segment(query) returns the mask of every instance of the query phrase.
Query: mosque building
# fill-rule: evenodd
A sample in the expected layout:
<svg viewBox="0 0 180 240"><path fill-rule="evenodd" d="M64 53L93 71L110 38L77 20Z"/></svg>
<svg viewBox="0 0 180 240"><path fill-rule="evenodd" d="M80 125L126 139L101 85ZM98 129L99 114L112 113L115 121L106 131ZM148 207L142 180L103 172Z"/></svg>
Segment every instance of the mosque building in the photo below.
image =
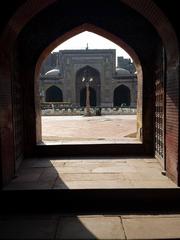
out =
<svg viewBox="0 0 180 240"><path fill-rule="evenodd" d="M117 57L117 67L116 64L116 49L90 49L86 48L85 50L63 50L51 53L42 64L40 76L40 87L41 101L45 103L50 102L60 102L75 107L82 107L86 105L86 86L83 79L88 78L92 80L89 82L90 104L93 108L97 106L106 108L124 106L136 108L137 96L137 78L134 65L130 59L126 59L122 57Z"/></svg>

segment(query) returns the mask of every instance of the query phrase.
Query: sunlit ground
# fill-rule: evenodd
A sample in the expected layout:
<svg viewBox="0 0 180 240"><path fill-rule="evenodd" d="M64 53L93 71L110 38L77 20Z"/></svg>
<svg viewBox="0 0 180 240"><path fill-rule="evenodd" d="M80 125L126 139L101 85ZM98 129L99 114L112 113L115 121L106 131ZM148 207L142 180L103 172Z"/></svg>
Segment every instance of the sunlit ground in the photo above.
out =
<svg viewBox="0 0 180 240"><path fill-rule="evenodd" d="M42 139L45 144L53 144L84 143L113 143L126 142L130 143L137 142L136 135L137 130L136 121L136 115L118 115L114 116L110 115L103 116L93 116L89 117L81 116L42 116Z"/></svg>

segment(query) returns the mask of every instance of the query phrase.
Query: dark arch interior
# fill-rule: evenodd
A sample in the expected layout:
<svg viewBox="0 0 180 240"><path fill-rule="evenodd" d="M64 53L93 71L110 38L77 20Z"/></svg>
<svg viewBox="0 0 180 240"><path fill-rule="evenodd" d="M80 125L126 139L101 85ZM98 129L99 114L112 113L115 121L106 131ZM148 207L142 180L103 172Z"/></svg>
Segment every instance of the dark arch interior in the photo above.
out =
<svg viewBox="0 0 180 240"><path fill-rule="evenodd" d="M96 90L91 87L89 87L90 97L90 106L94 107L97 106L96 95ZM80 94L80 106L82 107L86 106L86 87L85 87L81 89Z"/></svg>
<svg viewBox="0 0 180 240"><path fill-rule="evenodd" d="M61 89L55 86L53 86L49 87L46 91L46 101L49 102L61 102L63 101L63 97Z"/></svg>
<svg viewBox="0 0 180 240"><path fill-rule="evenodd" d="M119 86L114 90L114 94L113 101L115 107L118 106L130 106L131 101L130 94L130 90L127 86L121 85Z"/></svg>

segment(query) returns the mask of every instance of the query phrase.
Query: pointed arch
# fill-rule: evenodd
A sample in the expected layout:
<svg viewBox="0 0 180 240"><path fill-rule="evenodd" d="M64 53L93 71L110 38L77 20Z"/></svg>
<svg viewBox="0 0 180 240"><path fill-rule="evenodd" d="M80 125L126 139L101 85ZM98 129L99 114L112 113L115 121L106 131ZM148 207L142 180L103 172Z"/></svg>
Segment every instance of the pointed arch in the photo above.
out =
<svg viewBox="0 0 180 240"><path fill-rule="evenodd" d="M59 45L69 39L85 31L88 31L94 33L107 39L113 42L123 49L130 55L134 62L139 78L141 78L142 74L142 70L140 60L138 56L132 47L131 47L121 39L113 34L109 32L104 29L92 24L88 23L82 23L84 24L78 26L67 32L59 37L44 49L39 57L38 61L37 61L35 73L35 78L37 78L39 76L40 70L41 65L44 60L49 54L51 52Z"/></svg>

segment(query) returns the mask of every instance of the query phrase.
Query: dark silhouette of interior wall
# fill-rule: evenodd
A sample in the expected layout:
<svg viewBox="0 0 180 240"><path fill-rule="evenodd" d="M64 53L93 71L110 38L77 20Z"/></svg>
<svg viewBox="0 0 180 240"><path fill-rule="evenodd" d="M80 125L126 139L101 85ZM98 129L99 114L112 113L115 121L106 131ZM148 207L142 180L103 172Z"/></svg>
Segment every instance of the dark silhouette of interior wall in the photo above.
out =
<svg viewBox="0 0 180 240"><path fill-rule="evenodd" d="M0 93L1 123L0 121L1 133L0 145L1 153L0 157L1 171L1 181L3 185L9 181L14 176L17 156L29 157L37 155L37 151L42 152L42 148L36 146L37 139L41 137L40 130L40 111L38 111L39 98L38 85L37 81L40 67L42 61L51 51L57 45L80 32L88 29L87 22L92 25L91 31L104 36L117 43L124 42L125 50L128 45L134 50L129 52L134 56L134 51L137 55L142 67L141 78L143 74L143 85L141 85L143 92L143 128L142 130L143 142L142 146L123 146L123 153L129 153L138 148L138 153L154 155L154 137L155 131L154 127L155 89L154 84L159 72L159 67L155 62L157 56L160 53L159 46L165 49L167 60L167 68L164 70L166 75L166 115L165 128L166 132L165 136L166 148L165 152L166 158L166 169L169 176L176 182L180 182L179 161L179 58L179 28L178 17L175 13L176 6L170 2L158 1L135 0L107 1L103 2L103 9L101 1L91 1L87 9L82 0L74 1L30 1L13 1L10 5L8 0L0 4L4 10L5 16L1 16L2 21L0 27L1 34L0 77ZM119 146L115 152L119 154L122 148ZM173 17L168 18L171 13L173 13ZM160 9L155 5L156 1ZM136 66L138 71L140 64Z"/></svg>

